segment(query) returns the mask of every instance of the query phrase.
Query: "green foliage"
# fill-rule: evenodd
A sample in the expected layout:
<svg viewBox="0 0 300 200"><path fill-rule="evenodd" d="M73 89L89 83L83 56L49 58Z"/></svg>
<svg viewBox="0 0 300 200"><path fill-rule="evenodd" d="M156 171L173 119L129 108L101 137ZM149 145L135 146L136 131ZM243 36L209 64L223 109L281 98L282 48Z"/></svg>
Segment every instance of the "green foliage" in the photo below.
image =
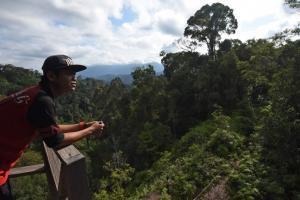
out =
<svg viewBox="0 0 300 200"><path fill-rule="evenodd" d="M255 168L255 165L257 161L252 158L252 155L248 155L247 157L245 156L241 159L239 168L238 170L233 172L230 176L229 183L228 183L230 187L231 197L233 199L251 199L255 200L256 199L260 199L261 197L259 190L259 177L257 173L257 168Z"/></svg>
<svg viewBox="0 0 300 200"><path fill-rule="evenodd" d="M263 147L265 158L264 160L269 168L268 175L264 180L266 183L263 187L267 196L271 198L296 199L299 197L299 187L300 173L299 168L300 164L299 155L299 143L300 139L299 135L300 127L299 123L300 109L299 103L300 99L300 95L299 90L300 86L299 67L299 50L300 52L299 40L294 43L289 43L281 52L287 56L286 52L289 51L289 57L286 57L281 63L286 67L274 75L274 81L270 90L272 103L268 114L265 119L262 133L264 140Z"/></svg>
<svg viewBox="0 0 300 200"><path fill-rule="evenodd" d="M189 127L194 126L200 120L205 120L215 109L216 104L224 107L225 111L228 112L237 106L238 102L241 101L246 90L237 67L238 59L234 52L229 51L222 56L216 62L210 62L207 56L200 56L199 54L189 52L171 53L167 54L162 60L165 69L164 73L168 80L168 88L170 96L169 103L170 112L169 116L172 130L176 129L175 135L181 135L187 131Z"/></svg>
<svg viewBox="0 0 300 200"><path fill-rule="evenodd" d="M7 95L22 89L25 87L23 86L28 86L35 85L39 80L40 75L38 71L36 71L25 69L20 67L16 67L12 65L0 65L0 95Z"/></svg>
<svg viewBox="0 0 300 200"><path fill-rule="evenodd" d="M121 148L128 156L128 160L137 170L150 166L158 157L161 152L167 149L171 141L172 137L170 128L167 124L168 120L168 97L166 93L166 79L161 76L156 76L152 66L138 68L132 73L133 79L133 84L130 93L130 100L127 111L123 113L122 119L124 119L123 123L125 123L127 131L121 136L120 140L125 142L121 142Z"/></svg>
<svg viewBox="0 0 300 200"><path fill-rule="evenodd" d="M213 113L216 123L215 121L216 130L211 134L209 139L207 142L207 146L210 151L220 157L227 158L233 157L237 157L239 154L241 150L242 142L242 138L238 133L234 132L230 126L229 122L230 118L227 116L221 115L221 114L217 112Z"/></svg>
<svg viewBox="0 0 300 200"><path fill-rule="evenodd" d="M174 146L170 152L165 152L159 160L155 162L151 169L137 174L135 180L143 180L142 185L138 185L134 183L137 186L136 193L132 199L139 199L144 198L147 194L156 193L162 194L165 192L173 199L193 199L198 191L208 185L210 181L216 177L226 175L230 173L231 160L235 158L242 149L236 147L241 145L242 141L240 136L233 132L230 127L230 117L223 115L220 110L213 114L214 117L210 120L202 123L200 125L193 128L180 139ZM229 135L230 141L224 143L216 142L209 143L208 141L219 141L224 138L216 136L215 132L220 130L221 131L228 131L227 135ZM219 155L220 152L210 151L222 145L231 150Z"/></svg>
<svg viewBox="0 0 300 200"><path fill-rule="evenodd" d="M114 155L116 157L112 161L108 162L104 165L104 169L109 172L109 176L105 178L100 180L100 190L96 193L94 195L94 199L97 200L123 200L128 199L128 194L126 194L125 187L127 183L131 181L131 175L134 171L134 169L128 164L122 160L122 154L123 153L119 152Z"/></svg>
<svg viewBox="0 0 300 200"><path fill-rule="evenodd" d="M251 103L255 106L263 106L268 104L269 99L268 90L269 90L273 74L279 70L278 61L277 63L278 55L278 50L274 48L274 43L263 40L254 41L253 39L248 42L248 50L252 56L246 61L238 62L238 69L240 70L243 80L247 85L247 92L250 97Z"/></svg>
<svg viewBox="0 0 300 200"><path fill-rule="evenodd" d="M34 200L47 199L48 191L48 185L46 177L46 174L38 174L31 176L17 177L19 178L10 179L10 182L12 187L12 191L15 198L19 200ZM26 166L43 163L43 161L42 157L40 153L30 149L28 150L27 150L19 161L17 166Z"/></svg>
<svg viewBox="0 0 300 200"><path fill-rule="evenodd" d="M36 200L47 199L48 191L48 186L47 179L45 174L38 174L36 175L20 177L19 177L13 180L11 180L11 184L13 195L16 199L25 200Z"/></svg>
<svg viewBox="0 0 300 200"><path fill-rule="evenodd" d="M140 162L142 162L144 166L148 166L158 159L160 155L160 153L168 147L168 144L171 140L172 139L169 127L161 124L157 124L145 123L145 126L138 136L137 147L136 146L137 156L141 157Z"/></svg>
<svg viewBox="0 0 300 200"><path fill-rule="evenodd" d="M248 141L250 141L248 147L242 153L239 158L234 164L229 176L228 185L229 192L232 199L263 199L262 190L261 192L262 177L265 176L266 170L267 169L261 161L261 154L262 148L258 142L259 136L258 132L254 133L256 134L252 134Z"/></svg>

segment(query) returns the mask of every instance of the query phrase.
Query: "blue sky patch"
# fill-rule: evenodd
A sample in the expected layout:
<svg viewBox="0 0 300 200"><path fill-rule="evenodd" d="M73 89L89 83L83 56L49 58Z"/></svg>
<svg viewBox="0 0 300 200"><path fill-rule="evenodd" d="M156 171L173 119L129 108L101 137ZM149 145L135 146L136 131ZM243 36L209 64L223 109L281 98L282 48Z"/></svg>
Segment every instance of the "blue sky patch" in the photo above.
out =
<svg viewBox="0 0 300 200"><path fill-rule="evenodd" d="M135 20L137 16L129 6L125 6L124 8L123 6L122 13L122 18L118 19L114 17L109 17L109 19L115 27L116 26L120 26L124 23L126 23L134 21L134 18Z"/></svg>
<svg viewBox="0 0 300 200"><path fill-rule="evenodd" d="M258 18L254 20L249 22L245 22L241 24L239 24L240 28L239 26L240 31L246 31L254 29L258 27L265 26L263 25L269 24L273 21L277 20L275 15L265 15L267 16L263 16Z"/></svg>
<svg viewBox="0 0 300 200"><path fill-rule="evenodd" d="M66 22L65 22L61 20L55 20L54 23L55 26L61 28L62 28L67 26Z"/></svg>

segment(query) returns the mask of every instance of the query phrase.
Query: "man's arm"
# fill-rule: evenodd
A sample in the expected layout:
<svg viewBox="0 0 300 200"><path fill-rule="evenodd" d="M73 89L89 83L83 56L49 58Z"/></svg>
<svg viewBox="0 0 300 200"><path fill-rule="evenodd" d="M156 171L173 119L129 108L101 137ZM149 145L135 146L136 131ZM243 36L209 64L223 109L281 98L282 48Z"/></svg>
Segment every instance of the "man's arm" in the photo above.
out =
<svg viewBox="0 0 300 200"><path fill-rule="evenodd" d="M79 124L72 124L64 125L66 124L62 125L58 125L59 129L60 132L63 133L72 132L79 131L85 128L85 125L81 123L77 123Z"/></svg>
<svg viewBox="0 0 300 200"><path fill-rule="evenodd" d="M63 133L72 132L79 131L91 126L94 123L98 123L98 121L91 121L93 122L84 123L86 122L81 122L77 124L64 124L58 125L59 129L60 132Z"/></svg>
<svg viewBox="0 0 300 200"><path fill-rule="evenodd" d="M55 118L55 108L54 103L52 98L41 93L30 108L28 112L27 117L29 121L35 129L39 132L39 136L43 139L48 146L53 148L57 148L69 145L79 140L92 134L100 134L104 126L103 122L97 123L99 122L90 122L85 124L83 123L67 125L57 125Z"/></svg>
<svg viewBox="0 0 300 200"><path fill-rule="evenodd" d="M72 144L77 141L89 136L93 134L101 134L104 127L105 126L103 122L93 122L93 123L89 125L90 126L86 128L78 131L68 132L62 133L60 134L64 134L64 139L55 147L58 148L59 148ZM63 126L71 128L76 128L75 125L63 125ZM78 123L77 126L78 128Z"/></svg>

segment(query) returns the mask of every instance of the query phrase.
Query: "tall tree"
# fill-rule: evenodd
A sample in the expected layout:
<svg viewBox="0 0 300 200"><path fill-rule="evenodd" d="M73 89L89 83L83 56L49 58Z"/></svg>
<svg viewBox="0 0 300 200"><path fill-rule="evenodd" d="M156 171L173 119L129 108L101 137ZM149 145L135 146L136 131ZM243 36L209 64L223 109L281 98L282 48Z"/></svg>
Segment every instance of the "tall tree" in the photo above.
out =
<svg viewBox="0 0 300 200"><path fill-rule="evenodd" d="M230 34L235 32L235 31L238 26L237 20L233 14L233 10L227 6L220 3L215 3L210 6L208 4L204 6L199 10L192 16L187 21L188 25L185 29L184 35L189 36L193 39L197 40L199 42L203 42L207 44L208 50L209 55L213 57L215 56L215 47L221 39L221 34L224 33Z"/></svg>
<svg viewBox="0 0 300 200"><path fill-rule="evenodd" d="M285 0L285 3L289 5L290 7L295 8L300 8L300 1L298 0Z"/></svg>

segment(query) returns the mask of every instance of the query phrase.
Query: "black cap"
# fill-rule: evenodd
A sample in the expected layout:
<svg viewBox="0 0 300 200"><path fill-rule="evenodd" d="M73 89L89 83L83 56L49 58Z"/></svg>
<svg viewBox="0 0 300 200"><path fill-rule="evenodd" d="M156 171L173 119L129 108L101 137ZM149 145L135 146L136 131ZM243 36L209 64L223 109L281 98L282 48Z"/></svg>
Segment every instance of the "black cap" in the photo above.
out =
<svg viewBox="0 0 300 200"><path fill-rule="evenodd" d="M43 65L42 68L43 71L50 71L62 69L67 69L71 70L75 72L81 71L86 69L86 66L75 64L74 65L72 60L69 56L63 55L52 55L54 56L50 56L45 60Z"/></svg>

